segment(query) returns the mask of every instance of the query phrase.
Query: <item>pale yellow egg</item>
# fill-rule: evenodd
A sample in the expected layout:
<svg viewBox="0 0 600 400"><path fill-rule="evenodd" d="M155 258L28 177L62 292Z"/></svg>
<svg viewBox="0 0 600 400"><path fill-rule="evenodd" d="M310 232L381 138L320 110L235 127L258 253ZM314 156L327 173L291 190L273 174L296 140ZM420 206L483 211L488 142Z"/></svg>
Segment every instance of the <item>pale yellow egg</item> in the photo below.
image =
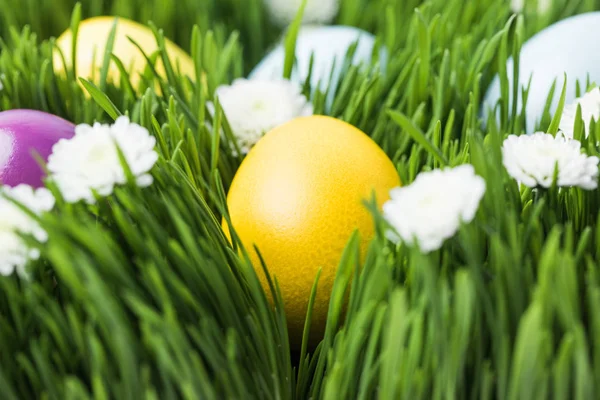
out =
<svg viewBox="0 0 600 400"><path fill-rule="evenodd" d="M149 58L158 50L158 45L152 30L148 27L133 21L119 17L103 16L88 19L81 21L78 28L75 63L77 76L91 81L98 85L106 47L115 19L117 24L112 52L123 64L125 68L129 73L131 82L134 88L137 88L141 78L139 74L143 73L148 64L142 53L128 38L132 38ZM195 79L195 67L192 58L183 50L171 41L165 38L165 48L175 71ZM68 29L57 39L56 44L61 51L68 66L73 65L71 48L73 39L72 31ZM115 62L111 60L106 81L118 86L120 82L120 72ZM59 52L55 50L53 60L55 71L60 74L65 73L62 59ZM155 66L158 73L162 78L166 77L164 65L159 57L156 62Z"/></svg>

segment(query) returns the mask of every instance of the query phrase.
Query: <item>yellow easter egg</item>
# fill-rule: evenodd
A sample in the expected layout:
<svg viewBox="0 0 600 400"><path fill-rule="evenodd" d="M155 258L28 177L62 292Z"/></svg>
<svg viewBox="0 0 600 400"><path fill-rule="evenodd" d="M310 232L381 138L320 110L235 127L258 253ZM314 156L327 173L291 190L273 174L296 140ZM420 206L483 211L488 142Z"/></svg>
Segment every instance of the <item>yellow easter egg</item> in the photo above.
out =
<svg viewBox="0 0 600 400"><path fill-rule="evenodd" d="M90 80L98 85L106 47L115 20L114 16L100 16L81 21L78 29L75 67L78 77ZM152 30L148 27L133 21L119 17L117 20L117 24L112 52L123 64L125 68L129 73L132 85L137 89L141 73L143 73L148 64L142 53L128 38L132 38L149 58L158 50L158 45ZM193 79L195 75L194 63L191 57L177 45L165 38L165 47L171 61L174 70ZM72 46L73 34L69 28L57 39L56 44L61 51L68 66L73 65L72 54ZM111 60L107 77L109 82L118 86L120 82L120 72L115 62ZM57 73L65 73L62 59L59 51L55 50L53 57L54 68ZM161 77L166 77L164 66L159 56L155 64L156 70Z"/></svg>
<svg viewBox="0 0 600 400"><path fill-rule="evenodd" d="M400 185L398 174L393 164L381 148L368 136L348 123L327 116L309 116L295 119L272 130L259 141L242 163L231 184L227 201L233 227L251 256L253 264L268 293L268 287L254 245L258 248L271 274L277 278L283 296L292 346L298 348L301 340L310 294L318 269L322 268L313 314L311 334L312 339L321 339L324 330L332 287L342 252L353 232L358 229L361 242L361 252L363 256L375 232L372 217L362 202L370 199L374 190L380 207L389 197L389 190Z"/></svg>

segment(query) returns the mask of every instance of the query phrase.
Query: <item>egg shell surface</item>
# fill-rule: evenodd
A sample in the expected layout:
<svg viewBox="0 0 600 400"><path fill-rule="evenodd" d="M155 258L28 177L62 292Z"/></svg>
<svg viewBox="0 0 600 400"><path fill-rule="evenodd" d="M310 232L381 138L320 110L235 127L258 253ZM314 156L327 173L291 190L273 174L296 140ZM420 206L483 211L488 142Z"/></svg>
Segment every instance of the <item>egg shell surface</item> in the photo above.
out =
<svg viewBox="0 0 600 400"><path fill-rule="evenodd" d="M528 133L533 133L542 116L548 95L554 80L556 79L556 87L550 111L552 114L556 109L564 81L564 72L567 76L566 104L573 102L576 97L575 84L578 79L583 90L589 74L590 81L600 83L600 53L598 44L594 37L600 35L600 12L590 12L565 19L556 23L541 31L529 39L521 49L518 80L520 88L517 103L518 111L522 108L521 90L526 88L531 75L531 84L526 107L526 128ZM496 75L487 91L482 106L481 114L485 122L488 118L489 108L493 108L501 97L500 80ZM513 103L512 93L514 60L509 59L507 63L507 72L509 83L509 110ZM540 127L543 131L548 127Z"/></svg>
<svg viewBox="0 0 600 400"><path fill-rule="evenodd" d="M75 127L73 123L54 115L36 110L17 109L0 112L0 183L10 186L16 186L20 184L27 184L37 188L43 186L43 178L45 174L34 155L36 153L46 161L51 153L53 145L61 139L69 139L74 135Z"/></svg>
<svg viewBox="0 0 600 400"><path fill-rule="evenodd" d="M303 26L298 33L296 47L296 62L292 72L291 80L303 84L308 77L311 57L314 53L314 63L310 82L312 87L325 91L331 83L335 84L339 82L343 63L349 49L354 43L358 43L351 63L357 65L362 63L367 64L371 62L373 49L375 44L375 37L368 32L350 26ZM282 78L285 58L285 51L284 44L279 44L257 65L249 75L249 79L259 79L264 80ZM387 56L386 51L382 47L379 58L383 61ZM333 101L333 93L330 93L327 102L329 107ZM332 76L331 72L335 61L335 68Z"/></svg>
<svg viewBox="0 0 600 400"><path fill-rule="evenodd" d="M122 62L125 68L130 74L131 83L135 89L140 82L140 74L143 73L148 64L142 53L128 38L132 38L149 58L158 50L158 45L152 30L146 26L124 18L118 17L112 53ZM97 85L99 81L106 45L115 20L113 16L103 16L87 19L80 22L77 38L76 63L77 75L85 79L92 79ZM175 71L179 70L183 74L195 78L195 68L193 60L185 51L169 40L165 38L165 47ZM56 44L65 58L66 64L70 66L73 62L71 49L73 37L72 31L68 29L57 39ZM115 62L111 61L109 67L107 80L115 85L119 85L120 72ZM53 57L54 69L59 73L64 73L64 66L59 52L55 50ZM166 73L160 56L156 63L156 70L160 76L165 77Z"/></svg>
<svg viewBox="0 0 600 400"><path fill-rule="evenodd" d="M311 336L313 340L320 340L324 331L331 291L342 252L354 231L359 230L361 255L365 255L368 245L374 234L374 222L370 213L362 202L370 200L374 192L380 208L389 197L389 190L401 184L396 169L383 150L370 138L356 127L334 118L322 116L310 116L297 118L272 130L262 138L243 161L232 182L227 200L231 220L236 232L247 250L266 291L270 293L254 244L258 248L271 274L277 278L284 301L292 347L300 346L306 313L311 291L318 269L322 268L313 313ZM223 229L228 233L226 224Z"/></svg>

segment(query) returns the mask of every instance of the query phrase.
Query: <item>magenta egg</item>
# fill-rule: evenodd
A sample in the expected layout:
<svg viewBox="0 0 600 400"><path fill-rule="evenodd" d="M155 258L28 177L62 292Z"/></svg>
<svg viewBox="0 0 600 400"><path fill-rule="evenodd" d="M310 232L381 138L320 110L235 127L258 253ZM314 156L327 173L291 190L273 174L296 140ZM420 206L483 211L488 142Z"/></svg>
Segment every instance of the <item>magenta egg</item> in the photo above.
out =
<svg viewBox="0 0 600 400"><path fill-rule="evenodd" d="M46 161L51 153L53 145L61 139L70 138L74 135L75 127L73 123L54 115L36 110L16 109L0 112L0 183L9 186L15 186L19 184L27 184L37 188L43 185L44 172L34 154Z"/></svg>

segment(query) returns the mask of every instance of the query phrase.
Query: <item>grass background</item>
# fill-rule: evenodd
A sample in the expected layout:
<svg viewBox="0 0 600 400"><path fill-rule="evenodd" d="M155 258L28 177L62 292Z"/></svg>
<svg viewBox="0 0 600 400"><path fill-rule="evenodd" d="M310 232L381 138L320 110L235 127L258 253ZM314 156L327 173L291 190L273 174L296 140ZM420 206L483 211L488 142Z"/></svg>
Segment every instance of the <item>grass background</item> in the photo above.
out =
<svg viewBox="0 0 600 400"><path fill-rule="evenodd" d="M220 226L227 189L241 159L230 153L231 132L222 140L206 128L206 105L218 85L248 73L282 34L267 18L260 0L139 0L74 2L65 0L0 0L0 68L4 88L0 93L0 109L31 108L49 111L75 122L109 121L124 113L156 135L160 159L154 170L155 184L143 192L131 185L116 190L115 195L93 206L58 204L55 212L41 221L51 237L40 261L32 265L33 280L27 283L15 277L0 279L0 391L2 399L241 399L347 399L593 399L600 388L600 256L599 191L520 189L502 168L500 146L506 134L523 132L522 110L507 108L509 88L504 65L527 38L556 20L600 8L599 1L555 1L547 15L537 15L535 2L528 3L523 15L513 16L505 0L460 1L344 0L336 22L368 29L392 54L383 77L375 64L363 71L347 64L330 111L323 106L326 94L305 85L318 113L326 113L352 123L371 136L394 161L403 182L410 183L419 171L471 162L489 187L476 219L438 252L427 256L384 241L382 216L371 206L378 233L363 263L359 262L357 240L352 238L341 258L326 333L318 347L291 354L280 299L272 308L237 240L229 247ZM103 14L119 15L154 24L167 36L194 56L198 74L207 73L208 94L196 82L171 74L164 80L147 71L147 78L161 83L161 95L149 81L138 88L88 85L91 100L71 74L64 79L52 73L52 38L82 18ZM478 117L482 95L496 73L501 75L503 94L499 121L489 120L485 132ZM599 124L583 143L589 155L598 155ZM340 300L349 291L349 310L342 318ZM216 133L224 122L221 111L212 122ZM546 130L553 117L547 111L539 125Z"/></svg>

